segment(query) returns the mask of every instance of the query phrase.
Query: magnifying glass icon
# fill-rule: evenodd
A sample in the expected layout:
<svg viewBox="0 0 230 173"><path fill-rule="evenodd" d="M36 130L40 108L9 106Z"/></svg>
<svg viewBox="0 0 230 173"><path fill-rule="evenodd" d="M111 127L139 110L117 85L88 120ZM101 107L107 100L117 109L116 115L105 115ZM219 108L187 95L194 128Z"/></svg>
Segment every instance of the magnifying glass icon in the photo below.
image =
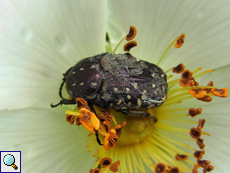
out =
<svg viewBox="0 0 230 173"><path fill-rule="evenodd" d="M15 159L13 155L9 154L8 154L4 156L3 160L4 164L8 166L12 166L16 171L18 168L14 163L15 163Z"/></svg>

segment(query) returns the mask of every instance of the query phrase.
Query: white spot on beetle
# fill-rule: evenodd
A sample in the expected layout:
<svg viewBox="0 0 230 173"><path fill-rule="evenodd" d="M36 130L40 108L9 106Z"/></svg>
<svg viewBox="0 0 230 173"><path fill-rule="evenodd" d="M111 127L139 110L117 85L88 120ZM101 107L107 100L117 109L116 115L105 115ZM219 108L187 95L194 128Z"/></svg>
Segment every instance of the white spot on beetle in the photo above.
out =
<svg viewBox="0 0 230 173"><path fill-rule="evenodd" d="M152 87L155 88L156 86L156 84L152 84Z"/></svg>
<svg viewBox="0 0 230 173"><path fill-rule="evenodd" d="M126 98L131 99L131 96L129 95L126 96L128 97Z"/></svg>
<svg viewBox="0 0 230 173"><path fill-rule="evenodd" d="M71 86L75 86L76 84L75 83Z"/></svg>
<svg viewBox="0 0 230 173"><path fill-rule="evenodd" d="M142 95L141 98L142 100L146 100L147 99L146 95Z"/></svg>
<svg viewBox="0 0 230 173"><path fill-rule="evenodd" d="M119 99L117 103L117 105L120 105L122 103L122 99Z"/></svg>
<svg viewBox="0 0 230 173"><path fill-rule="evenodd" d="M138 99L137 102L138 107L141 107L142 103L140 99Z"/></svg>
<svg viewBox="0 0 230 173"><path fill-rule="evenodd" d="M152 73L151 76L154 77L155 77L155 73Z"/></svg>
<svg viewBox="0 0 230 173"><path fill-rule="evenodd" d="M97 68L95 67L97 66L93 65L89 68Z"/></svg>
<svg viewBox="0 0 230 173"><path fill-rule="evenodd" d="M114 91L117 92L118 90L118 88L114 88Z"/></svg>
<svg viewBox="0 0 230 173"><path fill-rule="evenodd" d="M128 102L128 106L131 106L131 102Z"/></svg>
<svg viewBox="0 0 230 173"><path fill-rule="evenodd" d="M128 88L126 88L126 91L129 92L131 90Z"/></svg>
<svg viewBox="0 0 230 173"><path fill-rule="evenodd" d="M143 94L144 94L148 91L145 90L143 90Z"/></svg>
<svg viewBox="0 0 230 173"><path fill-rule="evenodd" d="M91 82L91 85L95 86L98 85L96 82Z"/></svg>
<svg viewBox="0 0 230 173"><path fill-rule="evenodd" d="M75 74L77 72L72 72L72 74Z"/></svg>
<svg viewBox="0 0 230 173"><path fill-rule="evenodd" d="M127 107L123 107L120 109L127 109Z"/></svg>
<svg viewBox="0 0 230 173"><path fill-rule="evenodd" d="M81 85L81 86L85 84L83 83L78 84Z"/></svg>
<svg viewBox="0 0 230 173"><path fill-rule="evenodd" d="M161 76L163 79L164 75L164 74L162 74Z"/></svg>
<svg viewBox="0 0 230 173"><path fill-rule="evenodd" d="M138 88L137 83L134 83L132 84L135 89L137 89Z"/></svg>
<svg viewBox="0 0 230 173"><path fill-rule="evenodd" d="M85 69L83 68L78 69L81 71L82 71Z"/></svg>

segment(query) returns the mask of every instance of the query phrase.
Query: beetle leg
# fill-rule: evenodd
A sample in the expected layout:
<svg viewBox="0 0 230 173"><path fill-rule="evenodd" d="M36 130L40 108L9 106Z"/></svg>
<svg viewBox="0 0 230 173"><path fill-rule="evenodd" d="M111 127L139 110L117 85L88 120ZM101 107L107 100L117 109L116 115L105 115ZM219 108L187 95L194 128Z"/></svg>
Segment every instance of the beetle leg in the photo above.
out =
<svg viewBox="0 0 230 173"><path fill-rule="evenodd" d="M98 117L96 112L94 108L92 103L89 101L87 102L89 107L92 113L93 112L96 116L97 117Z"/></svg>
<svg viewBox="0 0 230 173"><path fill-rule="evenodd" d="M72 100L66 99L62 99L59 103L55 105L51 104L52 109L53 108L63 104L66 105L72 104L76 104L75 100L73 98Z"/></svg>
<svg viewBox="0 0 230 173"><path fill-rule="evenodd" d="M97 142L99 145L103 145L100 140L99 137L98 132L99 131L94 129L96 137Z"/></svg>

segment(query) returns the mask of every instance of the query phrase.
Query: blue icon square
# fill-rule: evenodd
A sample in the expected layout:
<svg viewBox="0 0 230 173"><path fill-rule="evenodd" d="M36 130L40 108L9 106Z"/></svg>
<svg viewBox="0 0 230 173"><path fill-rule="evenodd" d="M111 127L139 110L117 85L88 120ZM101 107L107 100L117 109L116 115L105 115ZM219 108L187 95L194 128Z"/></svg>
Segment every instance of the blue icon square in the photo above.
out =
<svg viewBox="0 0 230 173"><path fill-rule="evenodd" d="M1 158L0 169L0 173L13 173L18 172L16 173L21 173L21 151L0 151Z"/></svg>

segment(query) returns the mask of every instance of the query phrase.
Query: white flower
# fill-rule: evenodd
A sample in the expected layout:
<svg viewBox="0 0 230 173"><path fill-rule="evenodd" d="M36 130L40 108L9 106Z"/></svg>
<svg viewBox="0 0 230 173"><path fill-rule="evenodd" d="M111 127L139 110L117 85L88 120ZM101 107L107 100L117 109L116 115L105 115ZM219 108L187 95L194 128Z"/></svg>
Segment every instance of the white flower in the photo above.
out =
<svg viewBox="0 0 230 173"><path fill-rule="evenodd" d="M136 26L138 33L135 39L138 43L138 47L132 49L131 53L136 57L154 63L158 62L159 58L171 41L182 33L186 34L185 44L179 49L170 49L159 65L162 69L166 70L183 62L187 68L193 70L200 66L203 70L214 69L214 72L201 76L197 82L205 84L212 80L217 88L229 87L229 67L230 63L229 52L230 3L226 1L137 1L132 0L118 1L109 0L93 1L80 0L76 1L64 0L30 0L18 1L0 0L0 41L1 89L0 144L0 151L22 151L22 172L88 172L94 165L97 159L91 156L97 151L88 152L87 144L89 139L86 137L89 132L81 126L70 126L65 120L64 107L59 107L51 110L50 104L59 101L58 92L63 73L81 59L105 52L106 43L105 36L107 31L110 39L110 45L112 49L127 32L130 25ZM229 129L229 99L215 98L210 104L191 100L183 102L176 107L190 108L195 107L202 107L203 111L199 118L207 119L203 130L211 135L211 137L204 137L206 148L205 156L215 168L213 172L227 173L230 168L229 149L230 142L228 133ZM125 167L120 159L121 163L121 170ZM193 141L191 146L198 148ZM128 159L127 165L133 161ZM117 52L123 52L120 47ZM192 125L188 129L196 125Z"/></svg>

